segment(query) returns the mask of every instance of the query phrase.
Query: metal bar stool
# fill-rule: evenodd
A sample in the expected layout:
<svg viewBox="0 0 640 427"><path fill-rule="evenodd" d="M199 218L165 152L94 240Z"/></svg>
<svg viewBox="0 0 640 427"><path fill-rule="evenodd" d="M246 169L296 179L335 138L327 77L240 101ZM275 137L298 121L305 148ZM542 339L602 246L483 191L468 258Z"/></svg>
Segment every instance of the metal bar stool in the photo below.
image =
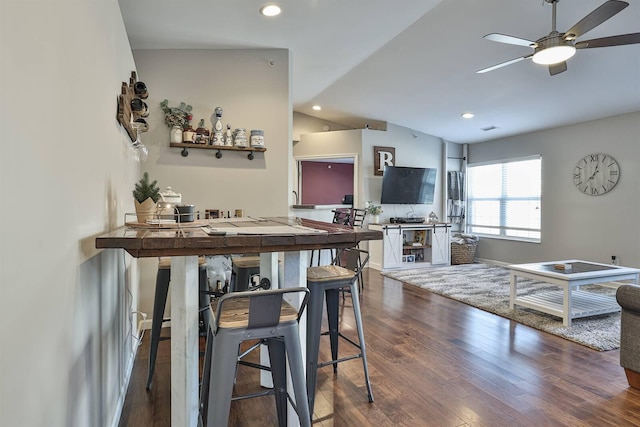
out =
<svg viewBox="0 0 640 427"><path fill-rule="evenodd" d="M231 282L229 288L229 292L245 291L253 287L253 277L260 275L260 256L244 256L242 257L232 257L232 273Z"/></svg>
<svg viewBox="0 0 640 427"><path fill-rule="evenodd" d="M350 248L340 249L337 254L332 265L336 265L344 267L349 270L354 272L356 275L358 286L360 292L364 292L364 284L363 271L370 258L369 252L356 247L354 248ZM346 293L351 293L347 287L340 290L343 302L344 302Z"/></svg>
<svg viewBox="0 0 640 427"><path fill-rule="evenodd" d="M344 208L338 208L332 211L334 215L332 221L333 224L347 225L351 225L351 213L352 209ZM336 255L335 249L331 248L326 249L312 250L310 256L310 262L309 267L313 267L316 252L318 256L315 266L323 265L322 256L323 250L329 251L329 261L326 265L330 264L334 259Z"/></svg>
<svg viewBox="0 0 640 427"><path fill-rule="evenodd" d="M305 287L259 291L252 291L229 293L221 297L214 308L207 313L210 317L205 354L200 400L200 412L203 424L217 427L227 426L231 401L261 396L268 394L275 394L279 425L283 427L287 425L287 403L290 402L298 415L301 426L310 426L310 417L305 382L304 369L299 338L299 320L308 300L309 292ZM241 396L233 396L234 381L240 344L245 340L264 339L268 345L274 389ZM289 293L305 293L300 309L296 309L284 300L283 296ZM286 363L288 361L295 398L295 403L287 393Z"/></svg>
<svg viewBox="0 0 640 427"><path fill-rule="evenodd" d="M151 333L151 342L149 356L148 375L146 389L150 391L152 383L157 355L158 345L161 340L170 339L160 337L163 323L170 320L169 318L164 318L166 304L169 287L171 272L171 257L167 257L159 259L155 291ZM201 317L206 331L209 316L204 316L202 312L209 309L208 285L206 269L206 262L204 257L199 257L199 305L201 313Z"/></svg>
<svg viewBox="0 0 640 427"><path fill-rule="evenodd" d="M357 358L362 358L369 403L374 401L369 376L363 327L359 301L357 278L358 274L343 267L332 265L328 266L311 267L307 269L307 286L310 292L309 305L307 315L307 358L306 363L307 389L310 412L313 413L318 368L332 364L337 374L337 363ZM353 307L359 342L357 343L340 333L338 328L339 295L340 289L349 288L352 295ZM318 363L318 357L322 323L323 302L326 298L327 314L329 329L328 334L330 338L332 361ZM358 354L338 359L338 338L342 338L360 350Z"/></svg>

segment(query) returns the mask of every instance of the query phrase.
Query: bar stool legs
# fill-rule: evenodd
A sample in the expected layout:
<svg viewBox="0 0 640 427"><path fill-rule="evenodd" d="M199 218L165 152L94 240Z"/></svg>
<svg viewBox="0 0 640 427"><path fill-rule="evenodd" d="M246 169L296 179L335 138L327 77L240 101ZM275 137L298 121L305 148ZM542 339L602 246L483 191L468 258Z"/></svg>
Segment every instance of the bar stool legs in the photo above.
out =
<svg viewBox="0 0 640 427"><path fill-rule="evenodd" d="M337 373L337 363L356 358L362 358L368 397L369 402L373 402L373 395L369 375L362 319L359 302L358 283L354 280L353 273L340 267L332 266L311 268L307 271L314 270L322 274L327 273L326 277L314 279L312 274L308 274L308 286L310 293L307 315L307 391L309 398L309 408L311 415L313 412L317 379L317 369L330 364L333 365L334 373ZM341 288L350 288L352 294L354 315L359 339L357 343L340 333L338 327L339 296ZM332 361L318 363L319 348L322 324L323 300L326 300L329 329L328 333L331 345ZM340 337L360 349L360 353L338 359L338 343ZM337 271L344 275L331 280L330 276L332 271Z"/></svg>
<svg viewBox="0 0 640 427"><path fill-rule="evenodd" d="M304 288L289 288L285 289L228 293L218 300L215 316L211 315L210 328L207 335L207 347L205 355L204 373L200 399L200 412L203 424L215 427L227 426L232 401L271 394L275 394L279 426L287 427L287 407L289 402L293 405L302 427L310 427L311 416L309 411L304 372L304 367L299 339L299 315L306 306L308 290ZM235 372L240 344L245 340L264 339L268 345L274 389L233 397ZM300 308L296 309L283 300L283 294L293 292L306 294ZM292 398L287 391L287 361L294 394Z"/></svg>
<svg viewBox="0 0 640 427"><path fill-rule="evenodd" d="M164 315L169 288L171 271L170 266L170 261L164 260L159 266L156 279L156 283L151 331L151 339L149 357L148 373L146 389L150 390L152 384L157 356L159 342L162 340L161 336L162 324L170 319L164 319ZM205 264L199 265L199 296L200 318L203 323L204 331L208 330L209 316L205 313L210 307L209 301L207 277Z"/></svg>
<svg viewBox="0 0 640 427"><path fill-rule="evenodd" d="M373 402L374 400L369 375L365 340L363 330L363 324L360 307L358 288L359 286L357 282L353 282L351 285L351 289L353 302L353 306L356 325L361 352L361 356L363 361L363 366L369 402Z"/></svg>
<svg viewBox="0 0 640 427"><path fill-rule="evenodd" d="M164 312L169 288L170 276L170 269L159 269L157 273L155 294L154 299L153 313L151 331L151 343L149 357L148 373L146 389L150 391L154 373L158 347L161 333L162 325L164 321Z"/></svg>

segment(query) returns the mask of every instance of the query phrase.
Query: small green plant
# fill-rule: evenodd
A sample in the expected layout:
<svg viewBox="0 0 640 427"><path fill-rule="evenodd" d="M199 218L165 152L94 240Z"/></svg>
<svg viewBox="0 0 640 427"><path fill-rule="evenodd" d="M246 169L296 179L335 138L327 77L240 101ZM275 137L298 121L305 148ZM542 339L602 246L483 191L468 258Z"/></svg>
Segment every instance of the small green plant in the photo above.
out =
<svg viewBox="0 0 640 427"><path fill-rule="evenodd" d="M160 197L159 191L159 187L156 186L157 180L150 182L148 172L144 172L143 177L139 182L135 184L135 187L133 191L133 195L135 199L139 203L143 203L146 199L150 197L154 202L158 201Z"/></svg>
<svg viewBox="0 0 640 427"><path fill-rule="evenodd" d="M366 206L365 208L367 212L371 215L379 215L383 213L382 206L373 204L371 201L368 201Z"/></svg>
<svg viewBox="0 0 640 427"><path fill-rule="evenodd" d="M160 103L161 108L165 114L165 122L170 128L174 126L178 126L184 128L192 118L192 106L183 102L182 101L178 107L169 107L167 98Z"/></svg>

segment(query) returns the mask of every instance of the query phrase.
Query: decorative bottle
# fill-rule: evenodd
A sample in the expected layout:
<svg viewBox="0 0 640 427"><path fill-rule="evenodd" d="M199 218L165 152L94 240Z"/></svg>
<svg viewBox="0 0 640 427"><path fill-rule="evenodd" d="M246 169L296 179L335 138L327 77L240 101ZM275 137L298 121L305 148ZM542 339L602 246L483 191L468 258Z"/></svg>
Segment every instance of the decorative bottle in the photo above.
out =
<svg viewBox="0 0 640 427"><path fill-rule="evenodd" d="M194 141L195 136L195 132L192 127L190 122L187 122L186 128L185 129L183 133L183 142L188 143L193 143Z"/></svg>
<svg viewBox="0 0 640 427"><path fill-rule="evenodd" d="M205 126L205 122L202 118L199 122L198 127L195 131L196 137L195 135L196 141L197 143L202 144L207 144L209 140L209 131Z"/></svg>
<svg viewBox="0 0 640 427"><path fill-rule="evenodd" d="M215 118L213 130L215 132L222 132L223 130L222 119L221 121L222 116L222 112L223 112L221 107L216 107L215 110Z"/></svg>
<svg viewBox="0 0 640 427"><path fill-rule="evenodd" d="M231 129L230 125L227 125L227 127L225 139L225 145L228 146L233 146L232 132Z"/></svg>

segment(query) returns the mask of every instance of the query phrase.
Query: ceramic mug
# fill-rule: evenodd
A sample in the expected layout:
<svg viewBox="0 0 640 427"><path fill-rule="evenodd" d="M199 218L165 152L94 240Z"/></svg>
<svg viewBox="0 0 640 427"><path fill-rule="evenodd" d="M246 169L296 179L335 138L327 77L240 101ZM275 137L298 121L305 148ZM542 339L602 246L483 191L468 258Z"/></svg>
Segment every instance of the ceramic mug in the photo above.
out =
<svg viewBox="0 0 640 427"><path fill-rule="evenodd" d="M194 222L195 206L193 205L181 205L175 207L175 220L179 223Z"/></svg>

